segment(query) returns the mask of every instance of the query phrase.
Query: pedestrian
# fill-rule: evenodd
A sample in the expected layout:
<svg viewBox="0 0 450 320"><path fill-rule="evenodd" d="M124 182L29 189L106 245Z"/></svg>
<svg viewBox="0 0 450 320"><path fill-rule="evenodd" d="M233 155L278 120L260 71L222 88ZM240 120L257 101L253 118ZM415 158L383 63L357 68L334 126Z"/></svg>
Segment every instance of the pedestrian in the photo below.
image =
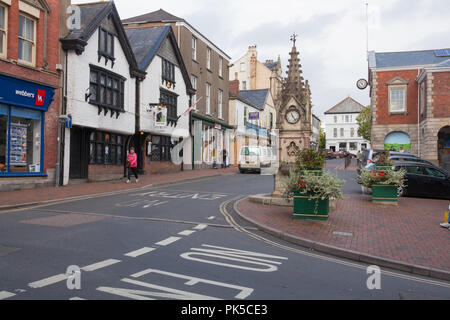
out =
<svg viewBox="0 0 450 320"><path fill-rule="evenodd" d="M135 151L134 147L131 147L129 152L127 156L128 177L127 183L130 183L131 172L135 176L136 180L136 183L138 183L139 179L138 180L137 163L137 155L135 152Z"/></svg>
<svg viewBox="0 0 450 320"><path fill-rule="evenodd" d="M358 169L359 168L361 167L361 153L359 149L356 155Z"/></svg>
<svg viewBox="0 0 450 320"><path fill-rule="evenodd" d="M227 153L226 148L225 150L224 148L222 153L223 159L222 168L227 168Z"/></svg>

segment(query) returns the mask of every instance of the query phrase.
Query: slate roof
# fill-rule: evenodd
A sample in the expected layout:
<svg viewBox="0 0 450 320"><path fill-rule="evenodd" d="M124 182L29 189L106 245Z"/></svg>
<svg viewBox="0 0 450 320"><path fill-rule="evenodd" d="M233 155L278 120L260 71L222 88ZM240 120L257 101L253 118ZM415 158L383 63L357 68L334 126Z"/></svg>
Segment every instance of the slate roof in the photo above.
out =
<svg viewBox="0 0 450 320"><path fill-rule="evenodd" d="M270 70L273 71L275 70L277 66L277 62L267 62L263 64Z"/></svg>
<svg viewBox="0 0 450 320"><path fill-rule="evenodd" d="M378 53L373 51L369 52L369 67L374 68L397 67L404 66L427 65L436 65L440 63L444 62L450 58L448 57L437 57L434 50L424 50L422 51L414 51L396 52L392 52Z"/></svg>
<svg viewBox="0 0 450 320"><path fill-rule="evenodd" d="M139 67L140 69L145 70L150 63L157 51L168 32L170 28L170 24L169 26L159 27L154 27L134 29L129 29L125 30Z"/></svg>
<svg viewBox="0 0 450 320"><path fill-rule="evenodd" d="M352 98L351 97L347 97L342 101L325 112L325 114L332 114L353 113L360 113L365 106L364 106L356 101Z"/></svg>
<svg viewBox="0 0 450 320"><path fill-rule="evenodd" d="M268 94L269 93L269 89L261 89L259 90L245 90L239 91L239 95L245 99L251 102L257 109L262 110L264 109L264 105Z"/></svg>
<svg viewBox="0 0 450 320"><path fill-rule="evenodd" d="M162 9L159 9L159 10L145 14L130 18L126 19L122 21L124 24L137 23L158 22L167 22L182 21L186 21L183 19L178 17L171 14L167 12Z"/></svg>
<svg viewBox="0 0 450 320"><path fill-rule="evenodd" d="M445 61L440 63L437 65L435 66L438 67L450 67L450 57L449 59Z"/></svg>
<svg viewBox="0 0 450 320"><path fill-rule="evenodd" d="M96 2L98 3L78 4L77 5L80 9L81 16L80 17L80 21L81 29L72 29L69 33L63 38L67 40L74 39L82 39L87 41L91 35L89 31L96 24L96 20L98 20L102 13L110 10L111 2Z"/></svg>
<svg viewBox="0 0 450 320"><path fill-rule="evenodd" d="M244 103L252 107L257 108L254 104L240 95L236 95L230 92L229 95L230 99L235 99L239 100Z"/></svg>

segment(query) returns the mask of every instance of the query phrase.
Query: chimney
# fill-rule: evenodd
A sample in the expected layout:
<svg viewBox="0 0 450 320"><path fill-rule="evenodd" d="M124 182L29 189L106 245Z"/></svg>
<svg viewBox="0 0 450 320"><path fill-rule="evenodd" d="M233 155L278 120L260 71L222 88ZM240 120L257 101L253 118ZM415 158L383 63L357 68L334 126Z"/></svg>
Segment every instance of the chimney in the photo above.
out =
<svg viewBox="0 0 450 320"><path fill-rule="evenodd" d="M229 92L237 96L239 93L239 85L240 83L238 79L238 74L239 73L235 72L235 80L229 81Z"/></svg>

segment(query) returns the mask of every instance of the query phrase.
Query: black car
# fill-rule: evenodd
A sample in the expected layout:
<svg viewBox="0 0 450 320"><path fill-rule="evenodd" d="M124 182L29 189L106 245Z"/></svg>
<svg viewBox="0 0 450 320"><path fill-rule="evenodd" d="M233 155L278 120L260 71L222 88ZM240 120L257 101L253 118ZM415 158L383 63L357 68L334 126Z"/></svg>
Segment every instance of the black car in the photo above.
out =
<svg viewBox="0 0 450 320"><path fill-rule="evenodd" d="M427 198L450 199L450 173L439 167L425 163L420 162L402 161L397 161L394 165L396 170L402 168L406 170L406 175L405 188L399 190L399 195L401 196L422 197Z"/></svg>

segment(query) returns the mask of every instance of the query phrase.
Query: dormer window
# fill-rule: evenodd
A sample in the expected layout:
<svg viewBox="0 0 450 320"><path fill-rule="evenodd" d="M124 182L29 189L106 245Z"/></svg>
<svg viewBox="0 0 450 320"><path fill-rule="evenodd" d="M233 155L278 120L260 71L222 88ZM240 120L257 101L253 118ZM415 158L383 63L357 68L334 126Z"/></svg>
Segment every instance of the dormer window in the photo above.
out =
<svg viewBox="0 0 450 320"><path fill-rule="evenodd" d="M115 38L114 34L109 32L103 28L99 28L99 50L98 48L99 62L102 56L106 58L105 66L109 60L113 61L113 66L114 64L114 38Z"/></svg>
<svg viewBox="0 0 450 320"><path fill-rule="evenodd" d="M162 59L162 83L168 88L175 87L175 65L167 60L166 59Z"/></svg>

